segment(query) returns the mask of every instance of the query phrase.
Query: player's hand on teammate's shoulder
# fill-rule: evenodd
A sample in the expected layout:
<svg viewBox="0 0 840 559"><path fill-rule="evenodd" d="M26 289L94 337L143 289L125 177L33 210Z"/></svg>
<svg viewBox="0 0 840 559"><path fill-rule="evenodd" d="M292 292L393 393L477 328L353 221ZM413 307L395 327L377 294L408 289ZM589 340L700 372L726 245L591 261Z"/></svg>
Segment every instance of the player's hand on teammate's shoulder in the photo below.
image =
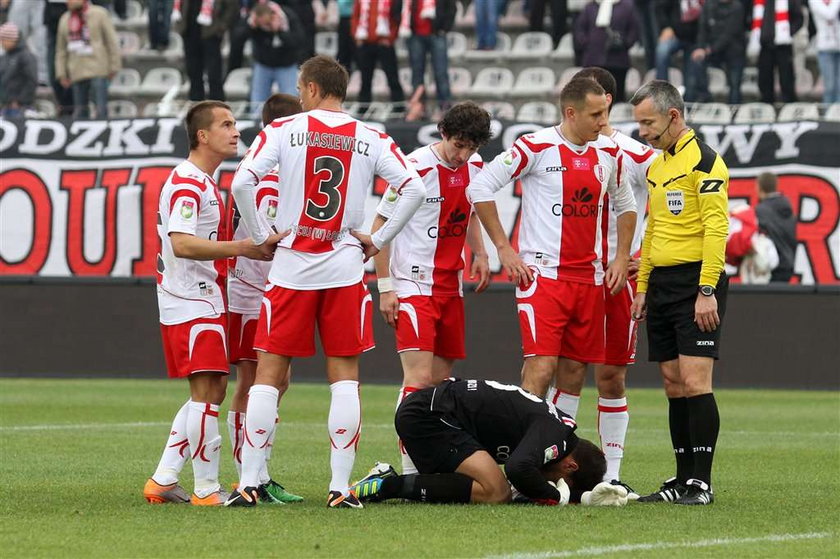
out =
<svg viewBox="0 0 840 559"><path fill-rule="evenodd" d="M627 281L629 262L629 257L617 255L614 261L609 266L607 270L605 279L612 295L616 294L625 287Z"/></svg>
<svg viewBox="0 0 840 559"><path fill-rule="evenodd" d="M364 256L364 262L366 262L375 255L379 253L379 249L373 243L370 235L354 230L349 231L354 237L360 241Z"/></svg>
<svg viewBox="0 0 840 559"><path fill-rule="evenodd" d="M399 300L395 292L390 291L380 293L380 311L386 323L395 329L399 311Z"/></svg>
<svg viewBox="0 0 840 559"><path fill-rule="evenodd" d="M473 261L471 266L469 279L475 281L478 277L478 283L475 288L475 293L480 293L486 289L489 284L490 274L489 259L487 254L475 255L474 253L473 257Z"/></svg>

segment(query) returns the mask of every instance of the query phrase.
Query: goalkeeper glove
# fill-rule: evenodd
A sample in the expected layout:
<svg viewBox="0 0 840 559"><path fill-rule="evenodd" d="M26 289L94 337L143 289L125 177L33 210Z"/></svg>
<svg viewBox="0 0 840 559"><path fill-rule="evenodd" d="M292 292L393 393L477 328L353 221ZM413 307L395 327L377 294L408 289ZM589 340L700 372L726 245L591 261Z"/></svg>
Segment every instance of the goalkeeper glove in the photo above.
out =
<svg viewBox="0 0 840 559"><path fill-rule="evenodd" d="M613 485L608 482L601 482L590 491L584 492L581 497L581 504L593 506L625 506L628 501L626 489L619 485Z"/></svg>

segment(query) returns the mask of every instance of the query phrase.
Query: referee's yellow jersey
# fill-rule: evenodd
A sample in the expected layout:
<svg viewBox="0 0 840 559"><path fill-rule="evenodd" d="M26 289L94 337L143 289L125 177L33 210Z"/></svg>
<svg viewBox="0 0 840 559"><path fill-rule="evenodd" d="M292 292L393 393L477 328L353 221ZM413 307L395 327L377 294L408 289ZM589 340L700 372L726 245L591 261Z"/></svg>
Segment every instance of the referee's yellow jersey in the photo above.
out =
<svg viewBox="0 0 840 559"><path fill-rule="evenodd" d="M647 293L648 281L652 268L702 261L699 285L716 285L724 268L726 243L728 232L728 192L729 176L728 169L719 154L698 138L693 130L689 130L675 145L659 154L649 167L647 174L649 197L649 216L642 247L640 267L637 280L637 292Z"/></svg>

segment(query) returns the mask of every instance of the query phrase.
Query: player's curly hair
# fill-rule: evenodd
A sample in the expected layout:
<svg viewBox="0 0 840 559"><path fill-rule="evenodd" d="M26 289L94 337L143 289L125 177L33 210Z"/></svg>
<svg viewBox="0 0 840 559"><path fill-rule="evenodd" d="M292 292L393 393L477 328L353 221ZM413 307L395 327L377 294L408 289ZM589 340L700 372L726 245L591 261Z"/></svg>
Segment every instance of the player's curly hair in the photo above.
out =
<svg viewBox="0 0 840 559"><path fill-rule="evenodd" d="M578 443L571 454L578 465L578 469L570 475L572 489L577 493L593 490L594 486L601 482L606 472L606 461L605 456L601 449L589 440L583 439L579 439Z"/></svg>
<svg viewBox="0 0 840 559"><path fill-rule="evenodd" d="M489 142L491 136L490 125L490 116L488 112L472 101L465 101L455 105L448 110L438 124L438 129L441 134L451 138L456 138L474 144L478 149Z"/></svg>

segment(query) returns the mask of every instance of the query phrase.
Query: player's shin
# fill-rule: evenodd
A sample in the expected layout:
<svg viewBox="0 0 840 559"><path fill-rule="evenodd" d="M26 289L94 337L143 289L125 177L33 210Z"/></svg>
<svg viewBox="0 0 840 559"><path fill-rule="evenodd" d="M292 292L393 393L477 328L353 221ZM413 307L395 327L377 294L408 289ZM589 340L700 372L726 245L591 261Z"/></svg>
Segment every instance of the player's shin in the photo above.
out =
<svg viewBox="0 0 840 559"><path fill-rule="evenodd" d="M260 484L268 483L271 479L268 467L269 461L271 460L274 442L277 431L279 420L279 416L275 414L274 425L269 436L267 445L264 450L264 460L259 476Z"/></svg>
<svg viewBox="0 0 840 559"><path fill-rule="evenodd" d="M190 402L187 424L187 432L192 454L193 469L195 481L194 492L197 497L202 498L220 490L218 478L221 443L218 422L219 405L199 402Z"/></svg>
<svg viewBox="0 0 840 559"><path fill-rule="evenodd" d="M464 474L456 473L446 473L444 474L423 474L405 475L384 479L378 495L383 499L400 498L429 503L469 503L471 499L473 480Z"/></svg>
<svg viewBox="0 0 840 559"><path fill-rule="evenodd" d="M339 491L345 494L348 490L349 482L355 460L356 450L361 432L361 415L359 393L359 382L350 380L336 382L330 385L331 395L331 401L328 422L328 426L331 445L331 454L330 463L332 475L329 487L330 491Z"/></svg>
<svg viewBox="0 0 840 559"><path fill-rule="evenodd" d="M189 441L187 435L187 423L190 401L187 401L176 414L172 424L167 442L156 470L152 477L155 482L161 485L169 485L177 482L181 471L190 453Z"/></svg>
<svg viewBox="0 0 840 559"><path fill-rule="evenodd" d="M603 481L620 480L620 468L624 447L626 434L629 422L629 416L626 398L611 399L599 398L598 407L598 428L602 449L606 457L607 469Z"/></svg>
<svg viewBox="0 0 840 559"><path fill-rule="evenodd" d="M241 454L244 437L244 430L245 412L228 411L227 422L229 435L231 443L232 454L237 473L237 478L241 477Z"/></svg>
<svg viewBox="0 0 840 559"><path fill-rule="evenodd" d="M245 439L242 449L242 470L239 488L256 487L260 484L260 471L265 465L265 450L269 443L270 436L275 424L279 391L271 385L253 385L250 390L245 420Z"/></svg>

